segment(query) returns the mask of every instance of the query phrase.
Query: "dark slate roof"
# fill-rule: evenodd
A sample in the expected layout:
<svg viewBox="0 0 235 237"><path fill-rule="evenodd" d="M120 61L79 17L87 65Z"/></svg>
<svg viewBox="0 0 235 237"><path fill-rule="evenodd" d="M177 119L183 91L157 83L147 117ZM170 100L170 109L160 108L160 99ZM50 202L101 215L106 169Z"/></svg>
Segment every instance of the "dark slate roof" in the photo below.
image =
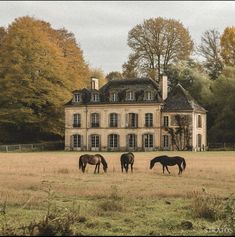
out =
<svg viewBox="0 0 235 237"><path fill-rule="evenodd" d="M159 91L159 86L157 82L151 79L147 78L137 78L135 79L115 79L110 81L98 90L85 89L73 91L73 94L77 93L81 93L82 97L82 102L78 103L73 102L72 99L67 103L64 105L70 106L68 105L72 105L76 106L80 104L95 104L128 103L138 103L142 102L147 103L152 103L154 102L161 103L163 102ZM135 100L130 102L125 100L126 92L130 90L135 92ZM143 100L145 91L152 91L155 98L151 101L145 101ZM116 102L111 102L109 101L110 93L112 92L117 92L118 96L118 101ZM91 94L95 92L99 94L100 98L100 102L92 102L91 99Z"/></svg>
<svg viewBox="0 0 235 237"><path fill-rule="evenodd" d="M195 101L189 93L189 92L184 89L180 84L177 84L177 85L169 94L167 98L164 102L164 105L162 111L168 112L173 111L171 112L178 111L191 111L206 112L206 110Z"/></svg>

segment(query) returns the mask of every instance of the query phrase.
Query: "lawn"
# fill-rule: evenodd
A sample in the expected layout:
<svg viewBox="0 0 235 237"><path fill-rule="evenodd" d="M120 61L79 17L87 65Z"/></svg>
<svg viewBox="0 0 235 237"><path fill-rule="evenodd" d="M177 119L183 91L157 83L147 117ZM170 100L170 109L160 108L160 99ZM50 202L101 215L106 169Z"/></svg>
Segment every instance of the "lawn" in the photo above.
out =
<svg viewBox="0 0 235 237"><path fill-rule="evenodd" d="M224 225L232 218L235 210L231 211L228 218L223 211L226 205L234 198L235 184L235 152L167 152L168 156L179 155L185 158L187 165L186 170L178 177L178 167L169 167L171 174L162 174L162 168L159 164L149 171L149 161L156 156L166 154L166 152L135 152L134 173L121 173L119 158L121 153L102 153L108 163L108 171L105 175L102 170L100 174L93 174L94 166L88 166L85 175L78 170L78 158L83 153L75 152L34 152L32 153L0 153L0 235L18 234L37 235L41 230L38 226L32 230L28 226L45 220L45 216L62 227L65 222L66 227L63 231L73 235L202 235L214 235L231 234L232 229L231 225ZM56 229L55 234L60 235L61 231ZM200 207L204 213L197 213Z"/></svg>

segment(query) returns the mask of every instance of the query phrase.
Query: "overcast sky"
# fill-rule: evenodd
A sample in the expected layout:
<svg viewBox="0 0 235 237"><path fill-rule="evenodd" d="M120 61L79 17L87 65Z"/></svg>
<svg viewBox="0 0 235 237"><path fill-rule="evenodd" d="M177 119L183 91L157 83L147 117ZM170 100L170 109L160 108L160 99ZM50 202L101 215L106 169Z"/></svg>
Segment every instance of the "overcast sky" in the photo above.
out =
<svg viewBox="0 0 235 237"><path fill-rule="evenodd" d="M136 24L142 23L144 19L148 19L152 17L158 17L173 18L182 22L184 26L188 29L194 41L199 43L201 35L205 30L215 28L222 33L225 27L230 26L235 26L235 2L215 1L188 2L184 1L107 1L104 2L100 1L54 1L32 2L34 1L18 2L14 1L8 2L0 2L0 25L6 27L17 17L28 15L50 22L53 28L65 28L74 33L77 40L84 53L85 60L93 67L102 69L106 73L113 71L121 71L122 65L127 59L130 51L127 45L127 39L128 31L132 29Z"/></svg>

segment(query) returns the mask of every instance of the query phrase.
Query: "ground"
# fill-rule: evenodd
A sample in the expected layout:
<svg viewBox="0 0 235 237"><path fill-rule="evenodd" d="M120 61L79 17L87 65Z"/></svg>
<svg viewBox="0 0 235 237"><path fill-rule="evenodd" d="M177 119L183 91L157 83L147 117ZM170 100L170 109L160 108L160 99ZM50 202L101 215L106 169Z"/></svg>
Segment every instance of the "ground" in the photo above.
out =
<svg viewBox="0 0 235 237"><path fill-rule="evenodd" d="M223 218L209 218L198 215L195 211L195 206L203 195L207 198L208 206L217 197L220 201L222 211L224 200L228 200L234 195L235 185L235 152L135 152L134 173L121 173L119 158L121 153L101 153L108 162L108 172L104 174L102 168L100 174L93 174L94 166L88 166L85 175L78 170L78 158L83 153L75 152L33 152L31 153L0 153L0 235L9 233L14 226L14 233L21 234L19 226L26 226L30 223L42 220L44 216L57 211L64 212L69 211L79 213L80 221L74 221L70 227L73 234L80 235L202 235L214 235L229 234L231 230L222 228ZM178 155L185 158L187 165L186 170L178 177L178 167L170 167L171 174L162 174L162 168L159 164L149 171L149 161L156 156L167 154L171 156ZM185 221L190 223L185 226Z"/></svg>

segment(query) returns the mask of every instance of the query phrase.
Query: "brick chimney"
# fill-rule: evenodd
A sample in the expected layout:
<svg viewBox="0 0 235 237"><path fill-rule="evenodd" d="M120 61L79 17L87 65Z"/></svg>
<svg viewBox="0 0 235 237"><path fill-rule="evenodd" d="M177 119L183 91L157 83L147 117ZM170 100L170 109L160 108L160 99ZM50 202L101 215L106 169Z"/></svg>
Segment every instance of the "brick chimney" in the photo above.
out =
<svg viewBox="0 0 235 237"><path fill-rule="evenodd" d="M91 89L99 90L99 79L92 77L91 78Z"/></svg>
<svg viewBox="0 0 235 237"><path fill-rule="evenodd" d="M168 94L168 79L166 75L162 75L160 81L160 87L162 99L165 100L167 98Z"/></svg>

